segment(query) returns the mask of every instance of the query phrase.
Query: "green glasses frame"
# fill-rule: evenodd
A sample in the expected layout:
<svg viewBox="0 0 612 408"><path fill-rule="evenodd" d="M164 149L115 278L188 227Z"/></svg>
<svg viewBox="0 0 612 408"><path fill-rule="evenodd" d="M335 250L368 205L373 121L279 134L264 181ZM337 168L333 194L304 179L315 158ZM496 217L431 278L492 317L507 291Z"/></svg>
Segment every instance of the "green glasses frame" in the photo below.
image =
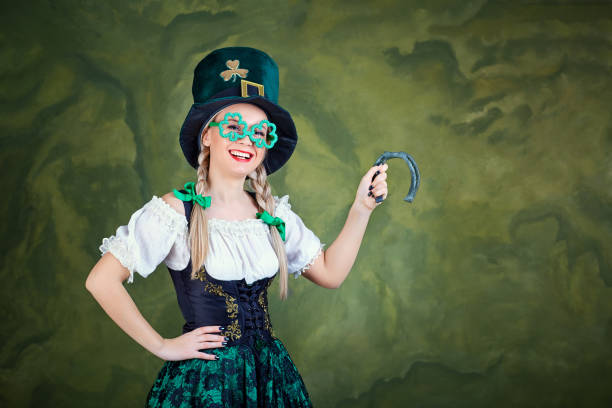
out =
<svg viewBox="0 0 612 408"><path fill-rule="evenodd" d="M238 112L229 112L225 114L224 119L220 122L211 121L208 126L215 126L219 128L219 132L222 137L227 138L231 141L235 141L244 138L246 135L258 148L265 147L269 150L274 146L278 139L276 132L276 126L275 124L264 119L257 124L252 126L251 130L248 130L248 125L242 118L241 114ZM230 125L230 119L237 119L236 124L239 126L243 126L244 131L242 133L234 131L226 132L224 130L224 125ZM267 143L266 138L255 137L254 135L257 129L262 130L264 125L267 125L269 131L267 136L272 139Z"/></svg>

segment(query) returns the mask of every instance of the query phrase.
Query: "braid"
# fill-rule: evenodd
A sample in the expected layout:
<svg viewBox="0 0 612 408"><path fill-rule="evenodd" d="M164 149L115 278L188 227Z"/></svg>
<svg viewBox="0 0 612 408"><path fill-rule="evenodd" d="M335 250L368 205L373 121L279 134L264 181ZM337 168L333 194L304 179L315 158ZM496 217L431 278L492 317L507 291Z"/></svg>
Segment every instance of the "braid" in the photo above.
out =
<svg viewBox="0 0 612 408"><path fill-rule="evenodd" d="M254 179L252 179L252 185L256 193L256 200L260 208L267 211L270 215L274 216L274 202L273 198L271 194L271 189L269 184L267 181L267 177L264 166L260 165L256 170Z"/></svg>
<svg viewBox="0 0 612 408"><path fill-rule="evenodd" d="M208 147L204 147L199 154L198 159L199 166L197 170L197 176L196 193L201 195L206 186L207 182L208 167L209 165L210 150Z"/></svg>
<svg viewBox="0 0 612 408"><path fill-rule="evenodd" d="M198 272L203 265L207 255L208 249L208 238L207 219L204 213L205 209L198 205L193 205L190 220L190 231L189 235L190 239L192 269L191 278L194 279L198 277ZM198 158L197 181L195 188L197 194L203 194L207 185L207 181L210 153L210 149L202 144L202 149L199 154Z"/></svg>
<svg viewBox="0 0 612 408"><path fill-rule="evenodd" d="M262 162L257 168L253 178L253 174L249 175L251 181L251 185L255 191L256 195L256 200L261 210L267 211L270 215L275 216L275 204L267 178L265 167ZM272 238L272 245L279 261L280 286L280 296L283 300L287 298L288 286L288 272L287 261L284 244L276 227L270 225L270 231Z"/></svg>

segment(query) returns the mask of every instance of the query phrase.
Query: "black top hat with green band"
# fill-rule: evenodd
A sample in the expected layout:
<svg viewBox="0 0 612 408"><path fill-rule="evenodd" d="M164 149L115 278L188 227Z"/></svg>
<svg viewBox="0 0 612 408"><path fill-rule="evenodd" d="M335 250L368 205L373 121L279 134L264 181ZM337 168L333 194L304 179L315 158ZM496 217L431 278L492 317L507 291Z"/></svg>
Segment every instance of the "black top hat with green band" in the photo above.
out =
<svg viewBox="0 0 612 408"><path fill-rule="evenodd" d="M297 134L294 123L289 113L277 104L279 83L278 68L275 62L265 53L256 49L245 47L230 47L215 50L202 59L195 68L192 90L194 103L188 113L180 132L179 142L187 160L194 168L198 168L199 136L203 128L215 114L227 106L236 103L252 103L266 112L269 121L275 124L278 137L276 144L267 153L264 163L267 173L270 174L282 167L292 154L297 142Z"/></svg>

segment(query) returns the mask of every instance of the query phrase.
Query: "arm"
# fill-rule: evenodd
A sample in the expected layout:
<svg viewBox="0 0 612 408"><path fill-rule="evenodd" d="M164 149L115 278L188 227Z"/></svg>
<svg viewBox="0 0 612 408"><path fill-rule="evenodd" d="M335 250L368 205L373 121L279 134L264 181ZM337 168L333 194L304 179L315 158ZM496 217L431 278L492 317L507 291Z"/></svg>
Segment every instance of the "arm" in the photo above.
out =
<svg viewBox="0 0 612 408"><path fill-rule="evenodd" d="M219 326L210 326L202 327L173 339L165 339L154 330L141 314L122 283L129 277L129 272L110 252L103 255L90 272L85 284L87 289L113 321L134 340L146 349L158 357L165 360L181 360L190 358L215 359L215 355L199 352L200 349L222 347L223 336L213 334L219 332Z"/></svg>
<svg viewBox="0 0 612 408"><path fill-rule="evenodd" d="M304 272L303 276L320 286L327 288L338 288L347 277L355 261L360 246L371 214L374 208L382 203L375 203L375 196L383 195L385 199L387 195L386 171L389 165L385 164L370 168L361 180L357 191L355 200L350 209L344 226L335 241L315 261L309 269ZM380 171L373 183L371 180L376 171ZM368 195L369 191L373 191L373 196ZM373 189L368 189L372 183Z"/></svg>

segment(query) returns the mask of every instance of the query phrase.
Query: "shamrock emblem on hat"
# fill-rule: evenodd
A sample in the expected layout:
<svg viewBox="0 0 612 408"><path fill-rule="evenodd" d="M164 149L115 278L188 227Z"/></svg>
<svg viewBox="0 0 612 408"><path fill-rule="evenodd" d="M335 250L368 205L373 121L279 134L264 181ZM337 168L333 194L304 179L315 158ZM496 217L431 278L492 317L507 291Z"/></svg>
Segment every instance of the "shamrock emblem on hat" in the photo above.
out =
<svg viewBox="0 0 612 408"><path fill-rule="evenodd" d="M239 64L239 60L227 60L226 65L229 69L221 72L220 75L226 82L232 79L234 83L237 76L245 79L248 73L248 69L238 69Z"/></svg>

